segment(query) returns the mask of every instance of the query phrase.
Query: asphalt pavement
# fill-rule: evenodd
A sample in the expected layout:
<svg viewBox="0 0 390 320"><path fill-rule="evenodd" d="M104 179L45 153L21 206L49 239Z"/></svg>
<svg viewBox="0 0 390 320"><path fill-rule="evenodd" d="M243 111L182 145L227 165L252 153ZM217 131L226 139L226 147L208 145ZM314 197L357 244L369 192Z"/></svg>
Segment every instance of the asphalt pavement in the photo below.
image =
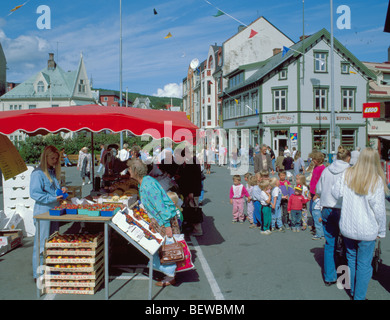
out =
<svg viewBox="0 0 390 320"><path fill-rule="evenodd" d="M324 240L312 240L312 234L308 230L295 233L288 230L284 233L274 232L270 235L262 235L258 229L249 229L249 222L232 224L232 208L229 202L229 190L232 183L232 177L229 169L212 165L211 175L206 175L205 186L203 236L187 238L196 269L177 274L177 285L161 288L153 285L153 301L198 300L242 300L246 301L261 300L350 300L347 292L334 285L327 288L324 284L322 275L324 244ZM110 300L147 300L148 291L147 270L143 268L146 258L117 234L113 230L111 236L114 244L110 257ZM0 257L0 299L32 300L37 299L35 284L33 280L31 263L33 242L33 238L25 238L22 246ZM382 260L378 272L370 282L367 294L368 300L390 300L390 241L388 233L386 238L381 240ZM94 295L43 295L39 299L64 300L103 300L106 294L103 287ZM67 185L81 185L81 179L75 167L64 168ZM90 184L83 187L83 196L88 195L92 188ZM76 227L68 224L61 227L63 231ZM123 266L119 269L113 266Z"/></svg>

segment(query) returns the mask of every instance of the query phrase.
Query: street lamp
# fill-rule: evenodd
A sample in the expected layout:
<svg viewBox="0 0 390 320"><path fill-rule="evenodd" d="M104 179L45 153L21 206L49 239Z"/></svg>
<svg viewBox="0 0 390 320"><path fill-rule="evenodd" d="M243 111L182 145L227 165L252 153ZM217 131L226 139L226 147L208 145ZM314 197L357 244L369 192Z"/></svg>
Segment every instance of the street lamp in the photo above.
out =
<svg viewBox="0 0 390 320"><path fill-rule="evenodd" d="M331 24L331 62L330 66L331 84L331 117L330 121L331 139L331 152L333 156L335 153L335 90L334 86L335 82L334 75L334 37L333 24L334 26L333 19L333 0L330 0L330 4Z"/></svg>
<svg viewBox="0 0 390 320"><path fill-rule="evenodd" d="M122 107L123 98L122 93L122 0L120 0L120 66L119 64L120 72L120 107ZM123 134L121 130L120 135L120 147L122 150L123 142Z"/></svg>

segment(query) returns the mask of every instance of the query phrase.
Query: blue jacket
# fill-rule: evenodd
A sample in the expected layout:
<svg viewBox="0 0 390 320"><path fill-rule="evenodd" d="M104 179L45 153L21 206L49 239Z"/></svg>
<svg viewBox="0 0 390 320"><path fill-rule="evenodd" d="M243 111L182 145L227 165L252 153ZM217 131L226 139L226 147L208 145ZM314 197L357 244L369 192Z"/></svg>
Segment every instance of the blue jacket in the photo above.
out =
<svg viewBox="0 0 390 320"><path fill-rule="evenodd" d="M51 183L40 167L38 167L31 173L30 188L30 196L35 202L33 213L33 216L35 216L46 212L58 205L56 190L60 188L60 184L56 178L54 169L49 169L49 173L53 181Z"/></svg>

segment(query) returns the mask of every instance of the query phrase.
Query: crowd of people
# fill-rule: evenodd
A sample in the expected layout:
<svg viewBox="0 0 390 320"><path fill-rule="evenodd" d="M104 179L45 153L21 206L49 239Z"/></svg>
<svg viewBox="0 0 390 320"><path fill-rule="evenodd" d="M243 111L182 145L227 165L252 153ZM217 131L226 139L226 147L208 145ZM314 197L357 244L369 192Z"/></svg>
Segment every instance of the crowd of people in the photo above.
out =
<svg viewBox="0 0 390 320"><path fill-rule="evenodd" d="M259 228L261 234L268 235L274 232L283 232L290 230L297 232L304 230L308 227L308 212L312 217L313 223L311 229L313 233L313 240L325 239L323 276L325 285L329 286L337 282L336 259L337 242L339 237L344 241L349 271L349 296L357 301L365 299L369 281L372 275L372 261L376 240L385 237L386 219L385 196L389 191L377 151L368 147L360 152L360 148L352 152L340 145L335 160L329 165L325 165L325 154L315 149L310 154L310 165L306 168L300 152L295 149L293 159L287 149L280 153L275 162L276 168L272 165L272 157L267 146L263 145L254 159L254 174L248 173L244 175L245 185L241 181L241 176L233 175L233 184L230 189L230 202L233 206L233 223L241 223L249 219L250 228ZM270 178L275 169L278 175Z"/></svg>
<svg viewBox="0 0 390 320"><path fill-rule="evenodd" d="M275 159L268 146L264 145L253 153L254 173L245 173L243 182L240 175L234 175L229 195L232 206L232 223L243 223L248 220L250 229L259 229L261 234L266 235L276 232L300 232L309 228L308 219L310 213L313 223L311 227L313 241L325 239L323 276L326 287L336 283L337 279L335 255L338 238L342 237L346 250L346 256L350 273L350 296L357 300L364 299L372 272L371 262L376 240L385 236L386 222L385 196L389 191L377 152L369 147L352 153L341 145L338 149L336 159L329 165L325 165L325 156L321 151L313 150L310 154L310 163L306 169L299 150L293 150L293 158L287 148ZM159 154L159 163L145 163L140 147L134 147L129 150L125 144L114 156L126 162L126 173L139 182L139 196L160 232L172 239L174 234L185 232L198 236L203 234L202 226L203 216L200 204L205 176L203 171L209 174L208 159L202 152L196 156L187 148L175 152L171 149ZM33 172L31 178L31 198L35 200L34 216L47 211L63 199L55 193L60 187L60 153L54 146L49 146L43 151L40 164ZM160 265L158 261L154 268L162 272L165 276L157 285L164 286L175 284L175 266ZM89 178L88 172L92 161L87 148L83 148L80 152L78 164L82 179ZM41 248L52 231L50 222L41 221L41 239L35 239L33 255L33 272L36 279L36 242L41 241ZM102 145L101 160L103 167L99 167L98 172L103 168L107 152Z"/></svg>

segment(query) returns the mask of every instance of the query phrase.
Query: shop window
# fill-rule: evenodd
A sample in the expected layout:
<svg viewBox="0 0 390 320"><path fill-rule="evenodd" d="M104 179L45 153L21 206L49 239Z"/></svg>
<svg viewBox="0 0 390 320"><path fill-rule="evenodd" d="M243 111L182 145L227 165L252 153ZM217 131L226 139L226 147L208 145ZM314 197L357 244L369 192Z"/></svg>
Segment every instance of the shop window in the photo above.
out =
<svg viewBox="0 0 390 320"><path fill-rule="evenodd" d="M315 129L314 131L313 129L313 148L326 153L328 149L328 130L319 129Z"/></svg>
<svg viewBox="0 0 390 320"><path fill-rule="evenodd" d="M341 145L345 148L351 151L352 151L355 149L356 131L352 129L342 129L341 132Z"/></svg>

